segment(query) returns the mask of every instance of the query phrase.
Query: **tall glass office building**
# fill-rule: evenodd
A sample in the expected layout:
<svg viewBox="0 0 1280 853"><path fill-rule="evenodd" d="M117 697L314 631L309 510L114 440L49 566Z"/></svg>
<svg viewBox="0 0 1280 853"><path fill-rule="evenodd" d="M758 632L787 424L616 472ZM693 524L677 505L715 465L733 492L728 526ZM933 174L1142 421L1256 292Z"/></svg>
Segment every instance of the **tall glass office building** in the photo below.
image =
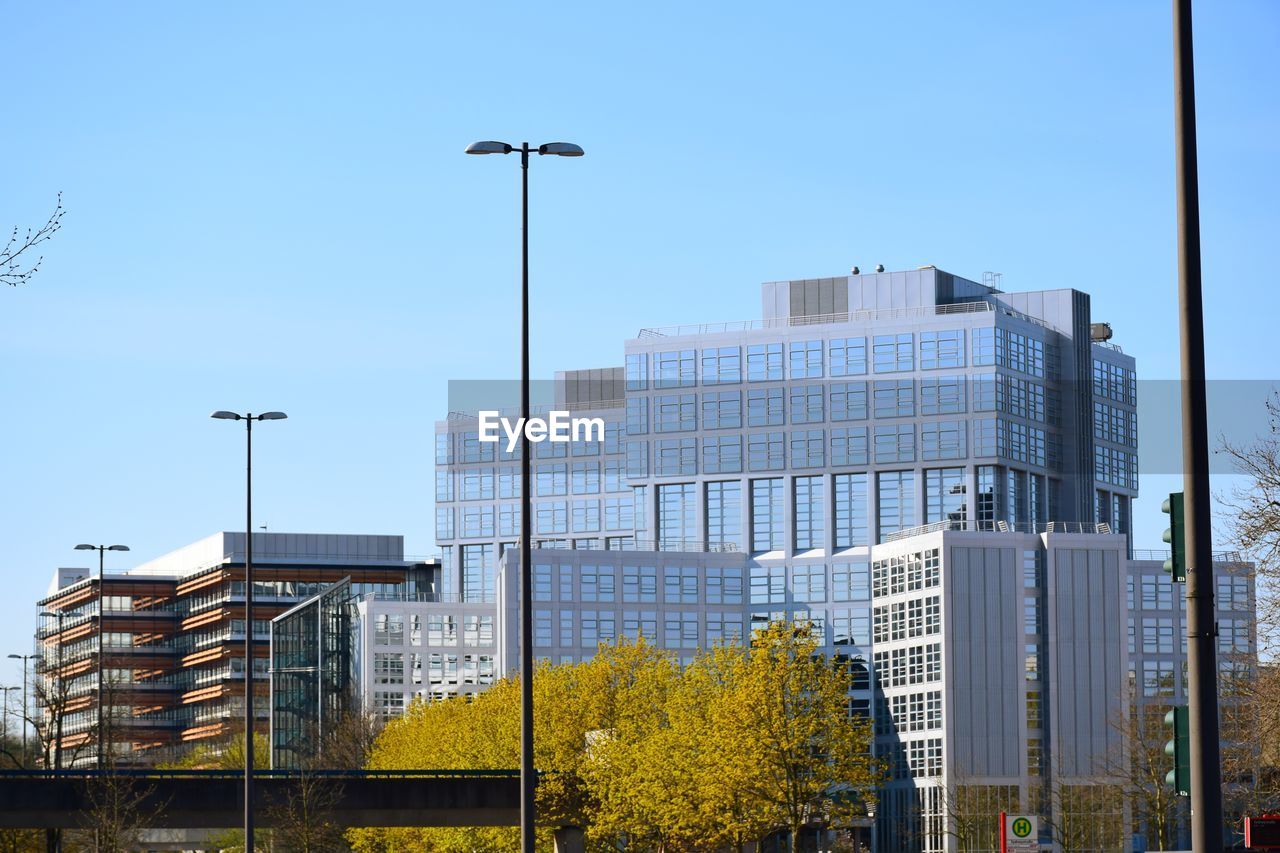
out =
<svg viewBox="0 0 1280 853"><path fill-rule="evenodd" d="M877 849L889 851L999 850L992 816L1002 810L1040 814L1046 844L1061 827L1088 823L1098 830L1067 845L1073 849L1109 849L1143 824L1125 802L1098 809L1097 786L1118 783L1099 763L1118 748L1115 720L1174 692L1137 693L1136 671L1172 665L1135 650L1153 646L1134 631L1164 631L1166 617L1135 617L1126 585L1162 583L1130 558L1131 503L1138 491L1135 362L1110 341L1110 326L1094 322L1089 295L1072 289L1011 293L930 268L765 284L757 320L645 329L624 343L620 367L558 374L554 408L605 420L603 440L534 444L533 651L558 662L588 658L601 642L642 634L683 657L778 618L810 621L829 652L856 662L850 709L875 718L875 749L889 773L875 818ZM464 601L496 601L498 674L514 669L518 652L519 449L480 440L476 412L461 404L436 426L436 535L442 550L442 586Z"/></svg>

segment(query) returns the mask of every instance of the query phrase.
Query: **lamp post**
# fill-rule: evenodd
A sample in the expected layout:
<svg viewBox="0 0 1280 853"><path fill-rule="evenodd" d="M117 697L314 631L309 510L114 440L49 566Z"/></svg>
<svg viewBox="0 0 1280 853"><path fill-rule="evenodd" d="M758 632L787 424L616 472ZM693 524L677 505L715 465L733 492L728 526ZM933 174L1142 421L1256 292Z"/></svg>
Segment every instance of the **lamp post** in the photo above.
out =
<svg viewBox="0 0 1280 853"><path fill-rule="evenodd" d="M245 718L244 814L243 823L245 853L254 853L253 783L254 755L253 672L253 608L252 537L252 426L255 421L281 420L288 418L285 413L277 411L266 412L255 416L250 413L242 414L219 409L211 414L213 419L244 421L246 426L246 497L245 556L245 638L244 642Z"/></svg>
<svg viewBox="0 0 1280 853"><path fill-rule="evenodd" d="M23 705L21 718L22 726L22 752L24 767L28 762L27 736L28 726L28 711L29 707L28 698L28 661L38 656L36 655L27 655L9 654L8 658L22 661L22 685Z"/></svg>
<svg viewBox="0 0 1280 853"><path fill-rule="evenodd" d="M12 691L21 691L22 688L18 686L8 686L0 688L3 692L3 727L2 731L4 740L7 740L9 735L8 727L9 707L9 693ZM25 756L22 764L25 766Z"/></svg>
<svg viewBox="0 0 1280 853"><path fill-rule="evenodd" d="M534 744L533 717L532 585L531 554L532 514L530 440L522 430L521 447L520 621L519 625L521 700L521 765L520 778L521 798L520 817L522 853L535 853L534 800L536 785L533 751ZM526 425L530 416L529 293L528 238L528 167L531 153L569 157L583 157L584 150L574 143L554 142L531 148L526 141L518 148L505 142L481 141L466 147L466 153L476 155L520 153L522 200L521 230L522 284L521 325L521 415Z"/></svg>
<svg viewBox="0 0 1280 853"><path fill-rule="evenodd" d="M98 592L98 629L97 656L98 672L97 685L98 689L97 704L97 742L98 748L97 767L100 771L105 765L104 755L106 731L104 727L104 709L103 704L106 694L103 688L104 656L105 611L104 555L106 551L130 551L129 547L122 545L94 545L81 543L75 546L74 551L96 550L99 554Z"/></svg>
<svg viewBox="0 0 1280 853"><path fill-rule="evenodd" d="M57 640L56 668L57 686L55 697L54 750L54 771L61 771L61 757L63 738L63 726L67 701L63 676L63 623L66 613L60 609L52 612L43 610L39 616L57 619ZM46 850L50 853L61 853L62 849L61 828L47 828L46 833ZM47 659L42 655L38 656L47 670Z"/></svg>

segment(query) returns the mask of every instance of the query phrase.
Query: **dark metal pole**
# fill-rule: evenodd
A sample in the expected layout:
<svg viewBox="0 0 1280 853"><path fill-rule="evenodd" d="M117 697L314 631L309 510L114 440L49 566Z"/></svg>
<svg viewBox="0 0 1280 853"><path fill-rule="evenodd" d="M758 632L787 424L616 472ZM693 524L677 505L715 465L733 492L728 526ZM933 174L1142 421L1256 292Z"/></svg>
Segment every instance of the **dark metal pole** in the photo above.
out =
<svg viewBox="0 0 1280 853"><path fill-rule="evenodd" d="M253 783L254 757L253 672L253 580L252 557L252 485L251 466L253 413L246 413L246 529L245 556L245 639L244 643L245 715L244 826L244 853L254 853Z"/></svg>
<svg viewBox="0 0 1280 853"><path fill-rule="evenodd" d="M22 690L23 694L22 735L22 745L23 765L25 769L28 765L29 760L28 749L28 718L29 710L28 687L28 678L27 671L28 665L27 658L25 655L22 660L23 672L23 686Z"/></svg>
<svg viewBox="0 0 1280 853"><path fill-rule="evenodd" d="M99 552L98 617L98 641L97 645L98 683L97 710L98 752L97 769L101 770L105 767L104 756L104 738L106 733L103 726L104 718L104 711L103 704L105 697L103 688L104 644L105 620L105 601L104 568L105 546L100 545L96 547Z"/></svg>
<svg viewBox="0 0 1280 853"><path fill-rule="evenodd" d="M1223 824L1217 690L1216 635L1212 554L1200 242L1191 0L1173 0L1175 43L1175 104L1182 414L1187 573L1188 698L1190 739L1190 799L1192 822L1192 848L1195 853L1215 853L1222 849Z"/></svg>
<svg viewBox="0 0 1280 853"><path fill-rule="evenodd" d="M535 853L535 827L534 816L536 783L534 760L532 596L531 538L532 526L531 470L531 445L526 431L522 431L521 448L521 490L520 609L521 757L520 786L521 790L520 829L522 853ZM521 416L526 427L530 414L529 278L528 247L528 173L530 146L524 141L521 148L522 199L522 304L521 327Z"/></svg>

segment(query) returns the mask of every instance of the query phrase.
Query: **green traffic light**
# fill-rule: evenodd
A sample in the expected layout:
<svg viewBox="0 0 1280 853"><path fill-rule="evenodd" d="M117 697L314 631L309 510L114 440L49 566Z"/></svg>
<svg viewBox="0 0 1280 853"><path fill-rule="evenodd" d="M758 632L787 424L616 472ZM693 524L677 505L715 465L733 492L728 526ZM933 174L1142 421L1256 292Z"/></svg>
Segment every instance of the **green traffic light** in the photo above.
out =
<svg viewBox="0 0 1280 853"><path fill-rule="evenodd" d="M1175 793L1182 796L1189 796L1190 788L1189 716L1187 706L1181 705L1172 707L1165 715L1164 724L1173 728L1173 739L1167 742L1164 749L1166 755L1174 758L1174 767L1166 774L1165 783L1174 789Z"/></svg>
<svg viewBox="0 0 1280 853"><path fill-rule="evenodd" d="M1162 512L1170 515L1170 527L1163 532L1162 540L1171 545L1171 558L1164 563L1164 568L1170 575L1173 582L1185 582L1186 574L1184 503L1184 494L1180 492L1170 494L1169 498L1162 503Z"/></svg>

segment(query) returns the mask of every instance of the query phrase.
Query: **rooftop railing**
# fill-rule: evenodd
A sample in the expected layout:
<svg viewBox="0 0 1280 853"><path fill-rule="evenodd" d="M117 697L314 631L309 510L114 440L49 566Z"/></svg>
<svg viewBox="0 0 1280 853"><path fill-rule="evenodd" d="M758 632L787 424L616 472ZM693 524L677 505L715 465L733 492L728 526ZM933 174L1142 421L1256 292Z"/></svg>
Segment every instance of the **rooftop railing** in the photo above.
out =
<svg viewBox="0 0 1280 853"><path fill-rule="evenodd" d="M704 540L663 538L655 539L636 539L632 537L611 537L606 548L585 549L579 548L575 550L594 551L606 550L611 551L678 551L708 553L736 553L740 550L736 544L731 542L708 542ZM574 550L555 540L548 542L535 540L534 549Z"/></svg>
<svg viewBox="0 0 1280 853"><path fill-rule="evenodd" d="M1109 524L1103 523L1052 521L1048 522L1022 522L963 520L945 520L902 529L886 535L883 541L890 542L928 533L947 531L1035 534L1054 533L1095 534L1107 535L1116 533Z"/></svg>
<svg viewBox="0 0 1280 853"><path fill-rule="evenodd" d="M831 324L869 323L891 320L928 318L940 316L994 312L1017 318L1047 329L1054 328L1044 321L1007 307L986 301L971 301L931 306L873 309L791 317L783 317L713 323L641 328L638 334L638 338L671 337Z"/></svg>

